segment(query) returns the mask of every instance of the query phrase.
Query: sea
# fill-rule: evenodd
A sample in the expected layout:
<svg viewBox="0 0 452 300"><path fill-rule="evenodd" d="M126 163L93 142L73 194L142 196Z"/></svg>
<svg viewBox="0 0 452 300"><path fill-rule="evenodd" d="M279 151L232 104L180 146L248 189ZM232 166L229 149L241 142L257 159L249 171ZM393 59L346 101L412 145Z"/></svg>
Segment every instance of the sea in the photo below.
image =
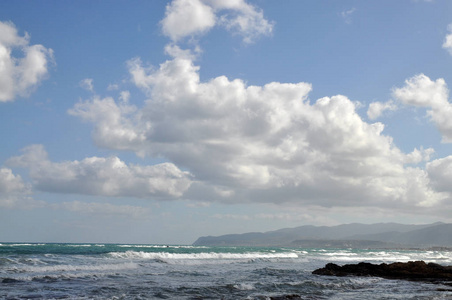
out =
<svg viewBox="0 0 452 300"><path fill-rule="evenodd" d="M330 262L341 264L364 262L385 263L422 260L443 265L452 265L452 251L321 249L313 249L278 247L217 247L178 245L112 244L24 243L0 243L0 299L342 299L452 299L452 286L368 277L334 277L313 275L312 271Z"/></svg>

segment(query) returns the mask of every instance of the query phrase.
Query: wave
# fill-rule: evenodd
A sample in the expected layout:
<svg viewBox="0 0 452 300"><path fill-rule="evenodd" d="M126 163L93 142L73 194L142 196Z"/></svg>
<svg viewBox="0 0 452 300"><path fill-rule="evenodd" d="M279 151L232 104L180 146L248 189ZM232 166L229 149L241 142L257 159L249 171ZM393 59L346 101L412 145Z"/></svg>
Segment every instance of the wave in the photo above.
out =
<svg viewBox="0 0 452 300"><path fill-rule="evenodd" d="M153 253L138 251L128 251L124 252L112 252L108 254L114 258L131 259L138 259L169 260L239 260L262 259L283 259L298 258L298 255L295 253L264 253L260 252L244 253L216 253L212 252L206 253L177 253L159 252Z"/></svg>
<svg viewBox="0 0 452 300"><path fill-rule="evenodd" d="M180 245L138 245L128 244L124 244L122 245L117 245L118 247L125 248L152 248L159 249L163 248L180 249L205 249L209 247L204 246L200 246Z"/></svg>
<svg viewBox="0 0 452 300"><path fill-rule="evenodd" d="M129 263L106 264L84 265L49 265L39 266L17 265L13 267L8 270L14 273L46 273L46 274L54 272L72 272L85 271L98 272L111 271L126 270L135 269L139 267L139 265L130 261Z"/></svg>
<svg viewBox="0 0 452 300"><path fill-rule="evenodd" d="M11 244L9 243L7 244L0 244L0 247L10 247L27 246L43 246L47 244L39 243L15 243Z"/></svg>
<svg viewBox="0 0 452 300"><path fill-rule="evenodd" d="M28 274L20 274L4 277L0 282L1 283L14 283L24 281L52 282L63 280L68 280L81 278L85 278L97 280L101 277L118 276L117 270L110 270L112 271L107 271L100 273L95 273L87 271L83 272L66 272L51 274L39 274L41 273L33 274L34 273Z"/></svg>
<svg viewBox="0 0 452 300"><path fill-rule="evenodd" d="M254 284L250 283L240 283L232 285L233 288L243 291L254 290L255 288Z"/></svg>
<svg viewBox="0 0 452 300"><path fill-rule="evenodd" d="M75 247L105 247L105 245L103 244L65 244L62 246Z"/></svg>
<svg viewBox="0 0 452 300"><path fill-rule="evenodd" d="M361 251L347 250L329 252L319 250L306 256L315 259L334 261L354 262L365 261L370 261L393 262L397 261L404 262L415 260L422 260L427 262L444 263L452 263L452 252L436 251L373 251L365 252Z"/></svg>

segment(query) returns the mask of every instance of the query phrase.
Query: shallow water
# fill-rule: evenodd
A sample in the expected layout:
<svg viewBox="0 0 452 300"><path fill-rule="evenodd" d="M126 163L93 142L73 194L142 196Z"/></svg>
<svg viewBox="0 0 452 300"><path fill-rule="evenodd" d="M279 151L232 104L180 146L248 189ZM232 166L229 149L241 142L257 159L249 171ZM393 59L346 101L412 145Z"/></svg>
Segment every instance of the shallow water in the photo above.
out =
<svg viewBox="0 0 452 300"><path fill-rule="evenodd" d="M266 299L288 295L298 295L302 299L452 299L452 292L437 291L445 286L432 284L375 278L343 277L345 278L317 276L310 273L315 269L322 267L329 262L341 264L365 261L375 263L400 261L421 260L452 266L452 253L447 251L426 251L323 249L228 247L165 246L157 245L81 244L21 244L1 243L0 248L0 298L11 299Z"/></svg>

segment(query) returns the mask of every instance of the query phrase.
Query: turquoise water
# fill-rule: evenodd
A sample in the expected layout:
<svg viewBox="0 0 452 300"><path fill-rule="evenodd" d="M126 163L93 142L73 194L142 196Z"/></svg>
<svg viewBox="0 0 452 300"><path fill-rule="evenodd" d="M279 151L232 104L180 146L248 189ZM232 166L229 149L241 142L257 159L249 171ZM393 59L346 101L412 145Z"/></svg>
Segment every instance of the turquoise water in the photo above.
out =
<svg viewBox="0 0 452 300"><path fill-rule="evenodd" d="M312 249L290 248L215 247L162 245L84 244L48 244L0 243L0 298L9 299L269 299L273 297L297 296L301 299L452 299L452 292L437 291L445 286L368 277L367 278L347 277L342 278L317 276L310 274L315 269L321 267L330 262L341 264L365 261L376 263L400 261L421 260L452 266L452 253L448 251L358 250L344 249Z"/></svg>

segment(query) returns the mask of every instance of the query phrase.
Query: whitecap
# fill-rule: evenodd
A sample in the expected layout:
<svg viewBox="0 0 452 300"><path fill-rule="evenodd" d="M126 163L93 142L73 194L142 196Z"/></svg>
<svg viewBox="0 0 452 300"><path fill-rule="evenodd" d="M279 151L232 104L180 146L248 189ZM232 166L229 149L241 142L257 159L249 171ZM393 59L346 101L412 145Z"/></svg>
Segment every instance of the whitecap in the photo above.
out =
<svg viewBox="0 0 452 300"><path fill-rule="evenodd" d="M241 283L233 285L233 287L239 290L245 291L250 290L256 289L255 288L254 284L248 283Z"/></svg>
<svg viewBox="0 0 452 300"><path fill-rule="evenodd" d="M298 255L295 253L264 253L260 252L240 253L231 253L227 252L223 253L208 252L198 253L179 253L157 252L153 253L140 251L128 251L124 252L112 252L108 254L115 258L138 259L145 259L168 260L238 260L261 259L266 259L277 258L281 259L298 258Z"/></svg>
<svg viewBox="0 0 452 300"><path fill-rule="evenodd" d="M18 267L19 272L41 273L60 272L88 271L98 271L102 272L106 271L119 270L134 269L138 268L138 264L130 262L131 263L107 264L81 265L56 265L34 266L22 266Z"/></svg>

